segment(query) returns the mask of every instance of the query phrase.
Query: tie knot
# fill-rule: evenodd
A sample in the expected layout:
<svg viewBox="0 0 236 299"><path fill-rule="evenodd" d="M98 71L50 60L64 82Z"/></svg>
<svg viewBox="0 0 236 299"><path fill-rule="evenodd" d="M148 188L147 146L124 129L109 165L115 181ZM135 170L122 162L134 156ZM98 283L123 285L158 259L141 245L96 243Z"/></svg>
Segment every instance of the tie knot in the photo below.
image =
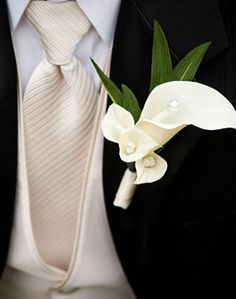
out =
<svg viewBox="0 0 236 299"><path fill-rule="evenodd" d="M26 14L29 19L38 31L45 51L48 59L53 64L58 65L65 64L69 62L77 44L85 34L89 31L91 24L76 2L74 1L69 1L61 3L54 3L46 1L31 1L27 9Z"/></svg>

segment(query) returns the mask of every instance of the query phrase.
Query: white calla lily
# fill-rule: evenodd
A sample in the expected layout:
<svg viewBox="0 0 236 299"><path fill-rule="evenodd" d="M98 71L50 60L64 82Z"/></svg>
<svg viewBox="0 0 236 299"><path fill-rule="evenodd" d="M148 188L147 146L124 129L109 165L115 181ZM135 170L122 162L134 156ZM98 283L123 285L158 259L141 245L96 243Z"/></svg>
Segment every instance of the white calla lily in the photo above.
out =
<svg viewBox="0 0 236 299"><path fill-rule="evenodd" d="M236 128L236 111L230 102L220 93L216 90L208 86L196 82L184 81L172 81L160 85L153 89L146 101L144 108L141 114L140 121L147 123L151 123L163 129L175 129L182 126L191 125L208 130L214 130L226 128Z"/></svg>
<svg viewBox="0 0 236 299"><path fill-rule="evenodd" d="M109 108L102 122L102 130L105 137L109 140L119 144L120 152L120 158L127 163L135 162L136 173L137 177L134 182L126 184L131 191L132 183L137 184L150 183L161 179L164 175L167 169L167 162L161 157L154 152L163 146L181 130L188 125L193 125L200 128L208 130L216 130L226 128L236 128L236 111L230 102L220 93L214 89L205 85L196 82L184 81L172 81L160 85L153 89L148 98L145 104L139 120L135 125L132 114L117 104L112 104Z"/></svg>
<svg viewBox="0 0 236 299"><path fill-rule="evenodd" d="M120 134L123 133L126 129L134 127L134 120L131 114L126 110L120 106L116 104L113 104L109 106L108 110L103 119L102 124L102 131L105 138L113 142L114 142L118 143L119 141Z"/></svg>
<svg viewBox="0 0 236 299"><path fill-rule="evenodd" d="M136 125L136 127L143 131L147 134L159 144L163 146L164 145L171 139L181 130L186 126L180 126L176 128L172 129L165 129L157 125L153 122L149 121L144 121L140 120Z"/></svg>
<svg viewBox="0 0 236 299"><path fill-rule="evenodd" d="M136 161L135 165L137 173L137 177L135 182L134 183L136 184L151 183L155 181L160 180L164 175L167 169L167 162L161 157L153 152L147 155L140 160Z"/></svg>
<svg viewBox="0 0 236 299"><path fill-rule="evenodd" d="M126 130L121 134L119 139L120 155L121 159L126 162L133 162L141 159L145 156L151 151L153 151L159 148L160 148L159 144L143 131L135 127Z"/></svg>

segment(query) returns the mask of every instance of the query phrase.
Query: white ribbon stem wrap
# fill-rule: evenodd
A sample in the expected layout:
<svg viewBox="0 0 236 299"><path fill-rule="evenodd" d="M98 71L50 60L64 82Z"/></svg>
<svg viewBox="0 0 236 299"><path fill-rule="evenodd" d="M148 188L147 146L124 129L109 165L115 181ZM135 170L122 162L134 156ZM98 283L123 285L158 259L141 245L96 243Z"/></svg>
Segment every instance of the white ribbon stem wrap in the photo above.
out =
<svg viewBox="0 0 236 299"><path fill-rule="evenodd" d="M138 185L134 184L135 180L136 180L137 176L136 172L133 172L128 169L125 172L121 181L113 203L116 206L125 209L127 209L132 201L132 198L136 190L137 186Z"/></svg>

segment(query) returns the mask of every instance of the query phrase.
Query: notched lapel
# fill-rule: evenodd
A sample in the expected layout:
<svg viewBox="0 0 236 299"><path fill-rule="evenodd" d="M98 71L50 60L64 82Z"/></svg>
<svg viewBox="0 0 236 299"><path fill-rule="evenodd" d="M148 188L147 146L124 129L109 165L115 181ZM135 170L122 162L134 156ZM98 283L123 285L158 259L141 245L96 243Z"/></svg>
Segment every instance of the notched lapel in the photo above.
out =
<svg viewBox="0 0 236 299"><path fill-rule="evenodd" d="M150 25L152 25L154 19L158 19L158 20L164 29L170 44L170 46L178 58L182 57L194 47L204 42L213 41L204 59L203 63L208 61L229 47L229 42L220 11L217 0L163 0L157 1L149 0L145 1L141 0L132 0Z"/></svg>

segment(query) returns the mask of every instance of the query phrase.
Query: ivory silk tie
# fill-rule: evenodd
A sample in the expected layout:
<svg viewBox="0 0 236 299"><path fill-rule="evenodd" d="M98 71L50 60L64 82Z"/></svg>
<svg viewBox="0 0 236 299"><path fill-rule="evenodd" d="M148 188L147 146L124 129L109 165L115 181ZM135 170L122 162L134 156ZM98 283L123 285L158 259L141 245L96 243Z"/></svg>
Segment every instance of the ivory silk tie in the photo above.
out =
<svg viewBox="0 0 236 299"><path fill-rule="evenodd" d="M39 253L45 262L53 266L59 267L65 270L68 269L73 249L76 231L76 225L81 193L88 154L96 109L97 92L91 80L81 64L73 55L76 45L92 26L75 1L60 3L52 3L45 1L32 1L28 6L26 14L39 33L46 57L37 67L30 78L23 100L23 121L25 140L25 153L32 224L34 236Z"/></svg>

